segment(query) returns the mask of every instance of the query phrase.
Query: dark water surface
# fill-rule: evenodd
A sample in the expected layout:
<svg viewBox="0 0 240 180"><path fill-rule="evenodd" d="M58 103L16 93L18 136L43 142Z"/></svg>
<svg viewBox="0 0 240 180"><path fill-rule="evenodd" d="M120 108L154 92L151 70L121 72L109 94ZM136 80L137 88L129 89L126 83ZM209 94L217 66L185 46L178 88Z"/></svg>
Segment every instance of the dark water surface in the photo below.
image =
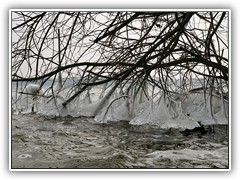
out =
<svg viewBox="0 0 240 180"><path fill-rule="evenodd" d="M117 122L105 124L98 124L91 118L82 117L80 118L64 117L60 118L45 116L34 114L21 114L17 115L12 115L12 168L228 168L228 133L225 126L215 126L215 133L207 134L203 135L199 132L184 134L177 130L163 130L153 126L147 125L138 126L134 125L129 125L128 122Z"/></svg>

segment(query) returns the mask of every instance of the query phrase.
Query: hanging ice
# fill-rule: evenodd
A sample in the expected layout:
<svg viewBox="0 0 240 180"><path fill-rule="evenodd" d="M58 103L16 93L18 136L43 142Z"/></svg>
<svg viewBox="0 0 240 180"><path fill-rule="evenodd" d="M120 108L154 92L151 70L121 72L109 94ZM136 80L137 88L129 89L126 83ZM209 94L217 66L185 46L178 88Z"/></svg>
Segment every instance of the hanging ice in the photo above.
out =
<svg viewBox="0 0 240 180"><path fill-rule="evenodd" d="M110 102L108 106L101 111L95 118L95 121L102 123L106 123L108 121L113 121L130 120L132 117L132 104L131 100L127 97L122 96L122 97L115 98L115 99ZM122 99L123 98L125 99Z"/></svg>
<svg viewBox="0 0 240 180"><path fill-rule="evenodd" d="M196 121L200 122L203 125L211 125L216 124L216 122L212 115L211 116L211 112L210 107L211 109L210 102L210 97L208 97L206 102L203 101L203 103L199 105L199 106L198 110L190 113L190 117Z"/></svg>
<svg viewBox="0 0 240 180"><path fill-rule="evenodd" d="M225 99L224 101L223 97L221 97L222 102L221 103L221 107L220 111L219 111L213 115L217 123L218 124L227 125L228 123L228 118L227 114L229 114L225 112L227 112L226 108L227 110Z"/></svg>

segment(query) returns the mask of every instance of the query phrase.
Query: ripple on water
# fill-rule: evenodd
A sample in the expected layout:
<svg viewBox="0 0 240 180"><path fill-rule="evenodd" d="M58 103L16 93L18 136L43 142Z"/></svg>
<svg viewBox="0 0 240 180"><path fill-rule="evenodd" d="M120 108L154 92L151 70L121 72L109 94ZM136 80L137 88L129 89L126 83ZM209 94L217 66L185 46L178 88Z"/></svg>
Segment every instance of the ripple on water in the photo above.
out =
<svg viewBox="0 0 240 180"><path fill-rule="evenodd" d="M114 122L107 124L96 124L92 118L74 118L68 117L64 119L60 118L42 116L35 114L28 114L20 115L12 115L12 124L14 128L12 130L12 167L15 168L228 168L228 135L223 126L215 126L215 134L207 134L201 137L197 132L186 136L177 130L163 130L153 126L147 125L143 125L137 126L128 124L126 121L120 122Z"/></svg>

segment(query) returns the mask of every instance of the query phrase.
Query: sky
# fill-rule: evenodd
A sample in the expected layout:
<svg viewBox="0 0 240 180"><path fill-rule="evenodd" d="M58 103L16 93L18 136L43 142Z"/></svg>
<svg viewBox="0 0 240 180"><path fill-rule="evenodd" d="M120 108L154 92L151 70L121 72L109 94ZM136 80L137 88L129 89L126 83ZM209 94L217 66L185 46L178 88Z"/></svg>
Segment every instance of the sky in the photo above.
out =
<svg viewBox="0 0 240 180"><path fill-rule="evenodd" d="M21 66L20 70L18 74L19 75L24 77L35 76L36 68L36 59L32 57L29 61L31 62L31 67L29 69L29 62L25 61ZM53 53L52 49L54 49L56 55L58 51L57 32L53 33L51 29L49 33L49 38L56 38L53 45L49 45L48 49L44 51L45 45L43 46L41 53L44 57L51 57ZM195 28L206 29L208 28L205 20L200 19L198 16L193 16L187 28ZM70 60L64 58L62 65L66 63L69 64L73 63L75 57L79 57L79 56L86 48L80 47L82 48L76 48L73 46L75 48L71 48L71 52L74 49L72 56L70 53L71 63ZM83 56L80 60L81 62L96 61L100 58L100 54L95 51L88 51L91 52ZM44 61L43 62L40 57L39 66L42 72L38 71L39 74L46 73L45 70L49 70L49 73L52 68L57 68L57 66L51 63L51 66L48 66L48 62ZM87 23L84 28L78 25L75 27L79 30L76 32L88 31L88 29L94 29L99 26L95 23L91 22ZM67 35L69 33L73 23L74 19L75 18L71 18L64 26L66 28L60 28L60 36L63 36L62 31L67 31ZM38 27L44 26L48 29L48 25L54 18L54 16L50 16L48 21L45 21L41 24L40 22ZM65 22L69 17L65 15L60 15L57 22ZM101 15L97 15L98 21L105 25L106 19ZM91 38L92 42L95 38L95 37L90 36L83 39L82 43L89 43ZM225 33L221 33L221 35L225 41L224 43L228 44L227 38L229 34ZM13 30L12 33L12 41L15 42L18 40L18 37ZM65 46L68 36L67 38L61 38L61 49ZM82 32L76 38L72 36L72 41L69 43L74 43L82 36ZM129 33L130 38L134 38L139 39L138 34ZM200 38L202 37L201 31L195 30L196 35ZM12 21L12 28L23 22L18 22ZM224 53L224 57L228 58L228 49L225 49ZM35 36L44 36L41 31L36 30L39 34ZM13 19L17 18L16 14L13 12L11 13ZM138 25L141 26L140 22L135 21L134 25L137 27ZM220 40L220 48L225 47ZM62 73L63 77L67 77L68 73ZM228 26L227 21L222 21L224 22L224 26ZM71 73L78 73L78 71L74 69ZM58 63L58 56L53 60ZM121 35L126 37L126 33L122 33ZM188 40L182 35L184 41ZM158 34L158 29L155 29L156 33ZM38 49L41 42L38 42ZM33 51L36 51L36 48L32 48ZM217 43L215 40L215 46L217 47ZM175 58L180 55L176 54ZM23 33L26 29L22 29ZM152 30L151 33L155 33ZM66 54L69 54L68 50ZM32 71L28 71L31 68ZM165 11L163 10L157 10L160 11ZM104 27L103 25L99 28ZM56 11L55 15L58 13ZM96 48L99 46L95 46ZM13 58L13 62L15 61ZM84 17L81 18L84 19ZM196 45L198 44L193 44Z"/></svg>

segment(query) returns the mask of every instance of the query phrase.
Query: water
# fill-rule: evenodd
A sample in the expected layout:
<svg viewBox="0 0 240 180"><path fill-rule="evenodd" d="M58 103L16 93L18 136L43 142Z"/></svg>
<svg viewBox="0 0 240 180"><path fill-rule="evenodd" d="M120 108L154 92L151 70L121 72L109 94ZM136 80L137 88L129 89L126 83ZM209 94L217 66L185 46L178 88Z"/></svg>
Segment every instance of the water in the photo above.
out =
<svg viewBox="0 0 240 180"><path fill-rule="evenodd" d="M12 117L12 168L108 168L228 168L228 133L225 126L215 125L215 133L207 134L203 135L199 132L193 132L183 133L175 129L169 130L163 130L155 126L145 125L138 126L132 125L125 121L115 122L110 122L107 124L99 124L95 122L93 118L81 117L76 118L70 117L62 117L46 116L35 114L14 114Z"/></svg>

